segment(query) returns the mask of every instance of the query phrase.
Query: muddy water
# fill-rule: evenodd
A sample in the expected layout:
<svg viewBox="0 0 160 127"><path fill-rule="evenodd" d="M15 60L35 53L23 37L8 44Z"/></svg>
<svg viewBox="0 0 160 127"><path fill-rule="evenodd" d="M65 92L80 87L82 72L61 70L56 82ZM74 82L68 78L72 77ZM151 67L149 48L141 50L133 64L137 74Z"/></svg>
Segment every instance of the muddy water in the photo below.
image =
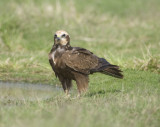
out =
<svg viewBox="0 0 160 127"><path fill-rule="evenodd" d="M50 98L56 96L58 94L62 93L63 91L61 87L62 86L55 86L57 85L51 86L53 85L36 84L19 83L0 82L0 101L13 100L28 100L32 101L37 100L42 100Z"/></svg>

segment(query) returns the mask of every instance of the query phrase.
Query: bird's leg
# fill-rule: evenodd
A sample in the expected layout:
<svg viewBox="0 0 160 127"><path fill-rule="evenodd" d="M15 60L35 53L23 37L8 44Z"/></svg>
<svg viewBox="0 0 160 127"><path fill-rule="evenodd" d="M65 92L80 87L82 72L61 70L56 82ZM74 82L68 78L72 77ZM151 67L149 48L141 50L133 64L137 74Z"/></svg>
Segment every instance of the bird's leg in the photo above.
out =
<svg viewBox="0 0 160 127"><path fill-rule="evenodd" d="M85 94L87 91L88 86L88 82L86 80L82 80L80 81L76 81L78 90L78 93L77 97L81 97L80 96Z"/></svg>
<svg viewBox="0 0 160 127"><path fill-rule="evenodd" d="M69 98L70 96L68 88L67 90L66 88L65 93L66 94L65 98Z"/></svg>
<svg viewBox="0 0 160 127"><path fill-rule="evenodd" d="M69 93L70 92L66 89L65 91L64 89L65 94L68 95Z"/></svg>
<svg viewBox="0 0 160 127"><path fill-rule="evenodd" d="M65 97L68 97L66 98L70 97L69 90L66 85L66 83L62 84L65 94Z"/></svg>
<svg viewBox="0 0 160 127"><path fill-rule="evenodd" d="M78 87L78 91L77 98L78 98L86 94L87 90L87 88L83 89L79 89Z"/></svg>
<svg viewBox="0 0 160 127"><path fill-rule="evenodd" d="M66 79L61 76L58 77L62 85L63 89L65 93L65 97L68 97L66 98L70 97L69 90L72 84L71 85L71 80Z"/></svg>
<svg viewBox="0 0 160 127"><path fill-rule="evenodd" d="M82 93L78 92L77 97L78 98L80 98L81 94Z"/></svg>
<svg viewBox="0 0 160 127"><path fill-rule="evenodd" d="M72 86L72 84L71 80L67 79L62 83L63 88L67 98L70 97L69 91Z"/></svg>
<svg viewBox="0 0 160 127"><path fill-rule="evenodd" d="M65 92L67 98L70 97L69 90L67 89L63 92Z"/></svg>
<svg viewBox="0 0 160 127"><path fill-rule="evenodd" d="M67 79L65 83L66 88L65 92L68 97L70 97L69 91L72 86L72 81L69 79Z"/></svg>

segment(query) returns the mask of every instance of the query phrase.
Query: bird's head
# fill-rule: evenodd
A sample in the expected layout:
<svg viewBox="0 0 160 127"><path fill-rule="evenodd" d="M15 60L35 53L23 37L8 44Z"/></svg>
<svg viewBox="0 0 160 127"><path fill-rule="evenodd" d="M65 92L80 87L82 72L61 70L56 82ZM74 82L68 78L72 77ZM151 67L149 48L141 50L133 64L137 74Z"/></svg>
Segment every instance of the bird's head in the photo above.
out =
<svg viewBox="0 0 160 127"><path fill-rule="evenodd" d="M59 30L55 33L54 38L54 43L55 45L59 45L64 46L69 45L70 41L70 37L68 33L67 32L62 30Z"/></svg>

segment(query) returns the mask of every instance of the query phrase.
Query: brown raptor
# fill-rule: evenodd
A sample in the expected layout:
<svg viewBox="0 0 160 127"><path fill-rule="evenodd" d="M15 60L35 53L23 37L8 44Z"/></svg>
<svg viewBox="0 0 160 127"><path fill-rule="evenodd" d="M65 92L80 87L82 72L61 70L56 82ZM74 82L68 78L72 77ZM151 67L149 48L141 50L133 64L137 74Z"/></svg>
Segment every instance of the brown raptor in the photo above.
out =
<svg viewBox="0 0 160 127"><path fill-rule="evenodd" d="M100 58L98 57L88 50L83 48L77 47L71 47L70 42L70 37L68 33L62 30L60 30L56 32L54 36L54 44L49 54L49 62L52 68L55 73L56 77L58 77L61 83L66 94L68 95L68 93L72 85L72 80L75 80L78 88L79 94L79 96L82 92L87 90L88 86L89 78L89 74L92 74L98 72L108 75L118 78L123 78L122 72L119 68L119 66L110 64L110 63L103 58Z"/></svg>

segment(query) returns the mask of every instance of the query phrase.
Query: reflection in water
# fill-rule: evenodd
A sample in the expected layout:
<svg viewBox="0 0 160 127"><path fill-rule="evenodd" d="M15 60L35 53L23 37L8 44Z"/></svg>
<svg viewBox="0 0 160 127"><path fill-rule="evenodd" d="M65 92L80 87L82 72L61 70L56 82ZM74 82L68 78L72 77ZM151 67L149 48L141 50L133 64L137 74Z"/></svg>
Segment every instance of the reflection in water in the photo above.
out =
<svg viewBox="0 0 160 127"><path fill-rule="evenodd" d="M31 101L38 100L42 100L56 96L58 94L62 93L63 91L61 87L62 86L55 86L39 84L32 84L22 83L18 83L0 82L0 101L13 100L27 100Z"/></svg>

